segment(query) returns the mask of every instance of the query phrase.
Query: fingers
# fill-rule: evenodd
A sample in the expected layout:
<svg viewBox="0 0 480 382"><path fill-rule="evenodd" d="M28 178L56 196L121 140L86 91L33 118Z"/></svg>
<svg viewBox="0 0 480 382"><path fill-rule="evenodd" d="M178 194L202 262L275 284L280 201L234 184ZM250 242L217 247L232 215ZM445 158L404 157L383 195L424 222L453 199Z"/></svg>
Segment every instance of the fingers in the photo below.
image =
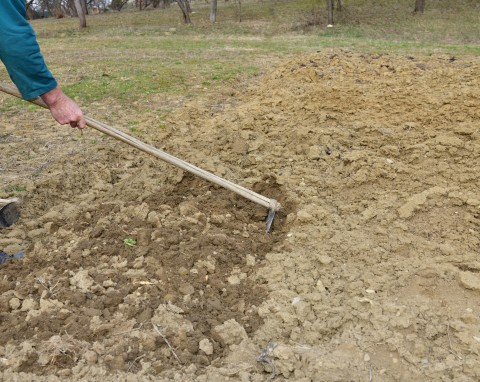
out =
<svg viewBox="0 0 480 382"><path fill-rule="evenodd" d="M83 129L86 128L86 124L85 120L82 115L82 117L80 118L77 119L79 120L72 121L70 122L70 126L73 128Z"/></svg>
<svg viewBox="0 0 480 382"><path fill-rule="evenodd" d="M50 110L56 121L62 124L69 124L73 128L84 129L86 126L86 122L83 113L77 104L69 98L65 98L64 102L58 103L55 107L51 107Z"/></svg>
<svg viewBox="0 0 480 382"><path fill-rule="evenodd" d="M83 129L87 127L86 122L83 116L82 117L79 122L78 120L78 122L77 125L79 129Z"/></svg>

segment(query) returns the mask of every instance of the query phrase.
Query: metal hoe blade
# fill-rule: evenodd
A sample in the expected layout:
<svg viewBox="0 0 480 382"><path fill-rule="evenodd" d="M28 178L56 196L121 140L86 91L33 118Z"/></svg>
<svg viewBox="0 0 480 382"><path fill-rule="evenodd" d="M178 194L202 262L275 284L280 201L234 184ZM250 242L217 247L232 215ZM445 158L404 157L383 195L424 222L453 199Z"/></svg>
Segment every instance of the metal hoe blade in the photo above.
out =
<svg viewBox="0 0 480 382"><path fill-rule="evenodd" d="M269 208L267 217L266 222L266 232L269 233L271 229L276 212L280 209L280 205L275 199L271 199L270 203L270 208Z"/></svg>
<svg viewBox="0 0 480 382"><path fill-rule="evenodd" d="M15 202L11 202L3 206L0 210L0 226L1 228L5 228L9 227L15 223L19 218L20 217L20 213L16 203Z"/></svg>

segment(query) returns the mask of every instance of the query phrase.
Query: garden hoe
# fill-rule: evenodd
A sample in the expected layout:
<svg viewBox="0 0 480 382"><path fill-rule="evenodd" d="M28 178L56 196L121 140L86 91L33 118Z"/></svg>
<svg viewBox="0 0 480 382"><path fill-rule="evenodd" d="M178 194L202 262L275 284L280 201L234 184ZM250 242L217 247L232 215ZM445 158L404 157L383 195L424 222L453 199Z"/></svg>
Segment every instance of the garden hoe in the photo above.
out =
<svg viewBox="0 0 480 382"><path fill-rule="evenodd" d="M86 125L114 138L130 145L144 152L152 155L182 169L225 188L238 194L251 201L268 208L268 214L266 222L266 231L269 232L271 228L275 214L280 209L280 205L275 199L271 199L257 193L211 173L173 156L103 123L95 120L85 115ZM14 87L0 82L0 90L6 93L22 99L20 92ZM46 104L39 98L28 101L44 108L48 108ZM15 204L11 207L15 213ZM4 208L9 207L8 203Z"/></svg>

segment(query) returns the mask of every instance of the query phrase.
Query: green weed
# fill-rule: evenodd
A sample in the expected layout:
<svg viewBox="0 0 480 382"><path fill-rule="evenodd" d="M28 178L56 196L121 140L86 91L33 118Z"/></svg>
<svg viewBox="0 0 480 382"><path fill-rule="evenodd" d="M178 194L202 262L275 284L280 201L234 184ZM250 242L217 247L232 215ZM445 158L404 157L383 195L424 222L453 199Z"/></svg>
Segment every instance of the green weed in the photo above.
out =
<svg viewBox="0 0 480 382"><path fill-rule="evenodd" d="M131 238L127 238L125 239L124 240L124 244L128 246L134 246L138 243L137 242L135 239Z"/></svg>

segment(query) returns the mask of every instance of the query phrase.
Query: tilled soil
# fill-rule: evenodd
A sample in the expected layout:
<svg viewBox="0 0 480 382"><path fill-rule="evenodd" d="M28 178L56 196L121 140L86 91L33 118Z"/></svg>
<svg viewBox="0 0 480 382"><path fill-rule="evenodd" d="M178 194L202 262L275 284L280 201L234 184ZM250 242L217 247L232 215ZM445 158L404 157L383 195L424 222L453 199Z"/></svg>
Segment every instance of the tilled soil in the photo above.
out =
<svg viewBox="0 0 480 382"><path fill-rule="evenodd" d="M410 381L414 380L473 381L480 379L480 263L478 259L480 246L480 63L477 57L369 55L337 50L298 57L279 66L244 93L230 88L218 99L192 103L178 110L164 129L157 129L145 114L142 139L203 168L280 201L283 207L270 234L265 234L266 209L89 130L81 136L51 123L47 114L39 114L31 124L18 110L2 114L0 132L2 197L24 194L21 222L1 233L0 248L10 254L27 247L25 258L0 266L0 366L4 380L98 380L261 381L270 379L304 381Z"/></svg>

